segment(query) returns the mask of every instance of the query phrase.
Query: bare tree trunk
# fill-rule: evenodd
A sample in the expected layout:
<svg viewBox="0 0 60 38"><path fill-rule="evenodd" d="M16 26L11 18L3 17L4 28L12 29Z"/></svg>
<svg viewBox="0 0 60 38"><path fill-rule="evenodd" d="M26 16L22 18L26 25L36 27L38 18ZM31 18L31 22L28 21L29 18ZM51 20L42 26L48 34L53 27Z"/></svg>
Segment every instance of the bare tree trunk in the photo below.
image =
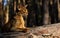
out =
<svg viewBox="0 0 60 38"><path fill-rule="evenodd" d="M45 0L43 5L44 5L43 9L44 7L44 24L49 24L49 15L48 6L48 2L50 1L46 0Z"/></svg>
<svg viewBox="0 0 60 38"><path fill-rule="evenodd" d="M9 8L10 20L13 19L14 13L15 15L14 10L14 0L10 0Z"/></svg>
<svg viewBox="0 0 60 38"><path fill-rule="evenodd" d="M49 15L51 19L51 24L59 22L58 21L58 13L57 4L57 0L49 0Z"/></svg>
<svg viewBox="0 0 60 38"><path fill-rule="evenodd" d="M9 9L8 3L9 5L8 0L5 1L3 0L3 15L2 16L3 20L3 24L6 24L8 22L9 16L8 17L9 13L8 15ZM5 3L6 1L6 5Z"/></svg>
<svg viewBox="0 0 60 38"><path fill-rule="evenodd" d="M3 20L2 21L3 18L3 12L2 5L3 7L2 2L2 0L0 2L0 32L1 32L3 24L3 21L2 23Z"/></svg>
<svg viewBox="0 0 60 38"><path fill-rule="evenodd" d="M54 19L54 23L58 23L58 0L53 0L53 7Z"/></svg>
<svg viewBox="0 0 60 38"><path fill-rule="evenodd" d="M60 23L60 5L59 0L57 0L58 6L58 19Z"/></svg>
<svg viewBox="0 0 60 38"><path fill-rule="evenodd" d="M9 20L9 6L7 4L7 12L6 13L4 12L6 17L5 20L5 24L7 24Z"/></svg>
<svg viewBox="0 0 60 38"><path fill-rule="evenodd" d="M16 12L16 0L14 0L14 12Z"/></svg>

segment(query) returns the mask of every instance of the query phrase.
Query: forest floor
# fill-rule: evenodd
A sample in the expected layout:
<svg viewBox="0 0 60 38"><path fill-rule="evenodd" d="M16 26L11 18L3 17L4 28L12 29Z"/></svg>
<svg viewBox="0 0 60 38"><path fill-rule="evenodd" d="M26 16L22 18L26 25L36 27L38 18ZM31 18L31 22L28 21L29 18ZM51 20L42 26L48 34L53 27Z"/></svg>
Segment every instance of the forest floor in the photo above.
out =
<svg viewBox="0 0 60 38"><path fill-rule="evenodd" d="M1 36L4 36L4 38L7 38L10 37L10 38L60 38L60 23L57 23L57 24L43 25L43 26L35 27L30 29L29 31L27 31L27 33L15 32L13 33L12 31L11 33L5 34L6 35L2 34ZM9 36L7 37L7 36Z"/></svg>

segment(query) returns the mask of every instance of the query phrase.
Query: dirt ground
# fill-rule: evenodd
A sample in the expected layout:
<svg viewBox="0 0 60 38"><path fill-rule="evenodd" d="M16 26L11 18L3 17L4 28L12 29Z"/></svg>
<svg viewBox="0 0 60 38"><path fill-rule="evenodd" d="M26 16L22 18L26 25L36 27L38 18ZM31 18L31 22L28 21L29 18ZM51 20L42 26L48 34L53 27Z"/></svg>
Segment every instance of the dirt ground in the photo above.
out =
<svg viewBox="0 0 60 38"><path fill-rule="evenodd" d="M56 24L45 25L41 26L32 28L28 31L26 32L28 33L17 32L13 32L0 34L1 37L6 38L10 38L8 37L13 38L60 38L60 23L58 23Z"/></svg>

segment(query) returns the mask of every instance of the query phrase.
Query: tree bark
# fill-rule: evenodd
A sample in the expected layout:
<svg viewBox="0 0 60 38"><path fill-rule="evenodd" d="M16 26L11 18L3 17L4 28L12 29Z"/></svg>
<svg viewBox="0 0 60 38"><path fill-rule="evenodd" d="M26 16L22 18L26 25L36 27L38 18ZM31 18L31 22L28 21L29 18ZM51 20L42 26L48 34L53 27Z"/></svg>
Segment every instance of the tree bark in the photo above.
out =
<svg viewBox="0 0 60 38"><path fill-rule="evenodd" d="M57 0L58 6L58 19L60 23L60 5L59 0Z"/></svg>
<svg viewBox="0 0 60 38"><path fill-rule="evenodd" d="M44 24L49 24L49 15L48 4L49 0L45 0L43 4L44 12Z"/></svg>

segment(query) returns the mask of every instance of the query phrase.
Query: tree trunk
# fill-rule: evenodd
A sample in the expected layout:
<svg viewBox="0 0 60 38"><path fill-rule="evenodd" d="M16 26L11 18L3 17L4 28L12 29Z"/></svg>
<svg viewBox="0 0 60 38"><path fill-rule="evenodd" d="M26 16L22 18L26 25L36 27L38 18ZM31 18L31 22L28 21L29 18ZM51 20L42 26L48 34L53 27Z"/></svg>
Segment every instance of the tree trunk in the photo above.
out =
<svg viewBox="0 0 60 38"><path fill-rule="evenodd" d="M60 5L59 0L57 0L58 6L58 19L60 23Z"/></svg>
<svg viewBox="0 0 60 38"><path fill-rule="evenodd" d="M45 0L43 4L44 12L44 24L49 24L49 15L48 6L48 2L50 1L46 0Z"/></svg>

